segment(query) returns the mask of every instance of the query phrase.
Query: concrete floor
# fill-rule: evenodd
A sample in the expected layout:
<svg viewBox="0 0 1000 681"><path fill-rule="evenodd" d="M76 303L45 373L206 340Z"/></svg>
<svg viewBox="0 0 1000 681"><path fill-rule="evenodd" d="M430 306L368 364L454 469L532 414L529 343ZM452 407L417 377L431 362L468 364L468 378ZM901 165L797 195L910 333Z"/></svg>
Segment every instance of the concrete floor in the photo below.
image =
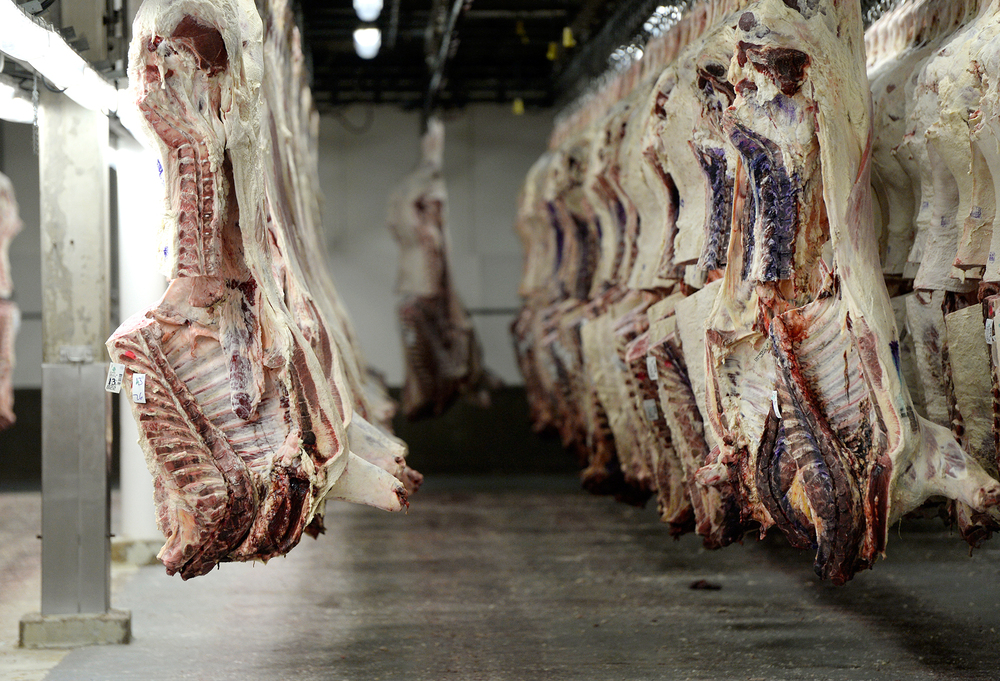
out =
<svg viewBox="0 0 1000 681"><path fill-rule="evenodd" d="M595 679L1000 679L1000 574L1000 543L969 556L958 539L932 520L907 524L890 538L889 558L841 589L819 581L811 574L811 558L773 539L706 553L692 536L672 542L651 510L637 510L579 492L571 479L432 479L404 517L342 504L328 510L328 534L317 541L306 539L287 557L262 565L229 565L189 582L167 577L160 566L118 571L113 606L132 610L135 641L128 646L82 648L53 659L30 651L0 651L0 679L30 680L44 677L22 666L28 660L53 667L44 680L286 680ZM0 559L5 602L17 561ZM3 655L23 662L18 675L3 674ZM13 520L6 513L0 519L7 535ZM719 589L691 589L700 579ZM30 506L24 497L13 506Z"/></svg>

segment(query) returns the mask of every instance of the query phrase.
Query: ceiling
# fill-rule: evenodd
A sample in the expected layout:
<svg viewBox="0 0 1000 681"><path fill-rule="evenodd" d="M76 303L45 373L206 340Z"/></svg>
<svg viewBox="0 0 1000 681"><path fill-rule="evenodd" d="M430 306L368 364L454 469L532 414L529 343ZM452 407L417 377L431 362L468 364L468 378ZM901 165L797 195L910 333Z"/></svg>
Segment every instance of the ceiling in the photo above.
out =
<svg viewBox="0 0 1000 681"><path fill-rule="evenodd" d="M298 0L305 45L313 76L313 93L321 111L356 102L393 103L409 108L460 107L473 102L511 102L519 98L528 107L562 106L586 89L593 79L607 71L611 52L645 35L643 25L660 6L688 6L699 0L384 0L384 8L374 25L382 30L382 47L375 59L363 60L354 53L353 31L362 25L349 0ZM866 24L902 0L860 0ZM443 34L452 36L438 87L432 88L435 57L440 52ZM451 11L458 10L453 32L447 30ZM564 44L564 31L573 39Z"/></svg>
<svg viewBox="0 0 1000 681"><path fill-rule="evenodd" d="M353 30L362 26L349 0L294 0L302 31L315 101L321 112L357 102L396 104L410 109L453 108L476 102L512 103L519 98L527 108L561 106L569 102L607 69L611 53L645 34L643 24L662 6L688 6L700 0L383 0L384 8L374 24L382 31L382 49L373 60L358 58L353 45ZM127 46L127 36L128 17L141 0L122 0L128 12L112 10L115 0L16 0L27 9L33 1L38 9L30 10L60 29L83 55L109 76L120 75ZM860 0L867 21L902 0ZM2 72L26 83L31 74L8 61Z"/></svg>
<svg viewBox="0 0 1000 681"><path fill-rule="evenodd" d="M611 51L634 35L658 4L674 4L678 1L624 0L465 0L458 14L434 105L457 108L472 102L511 102L520 97L526 106L552 106L568 95L577 81L601 73ZM375 25L382 30L382 47L375 59L363 60L354 53L353 31L362 25L348 0L299 0L304 40L313 75L313 92L320 109L358 102L395 103L408 108L425 107L432 76L434 58L441 50L441 38L457 0L387 0ZM572 39L568 48L563 42L567 28Z"/></svg>

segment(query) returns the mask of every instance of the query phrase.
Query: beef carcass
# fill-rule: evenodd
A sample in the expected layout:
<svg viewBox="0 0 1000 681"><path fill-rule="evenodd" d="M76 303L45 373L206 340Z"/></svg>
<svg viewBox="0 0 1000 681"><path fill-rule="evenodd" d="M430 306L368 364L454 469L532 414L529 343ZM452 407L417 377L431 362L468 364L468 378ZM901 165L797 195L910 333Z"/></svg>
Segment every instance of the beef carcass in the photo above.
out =
<svg viewBox="0 0 1000 681"><path fill-rule="evenodd" d="M982 68L977 60L982 47L997 35L996 3L956 3L963 26L951 33L916 71L906 141L911 148L923 145L929 167L920 171L921 180L931 186L920 186L926 202L918 216L927 221L921 262L913 286L919 290L908 301L908 316L921 370L920 377L930 419L951 428L971 456L982 463L981 438L992 429L990 413L973 410L966 393L973 357L987 354L970 345L968 319L980 316L975 282L968 279L982 277L987 264L995 212L994 187L982 146L974 142L972 113L980 108L983 90ZM975 545L996 526L990 520L973 521L974 510L959 502L955 509L962 535ZM968 374L961 388L954 378L955 371ZM960 393L966 409L959 408ZM953 348L952 340L962 345Z"/></svg>
<svg viewBox="0 0 1000 681"><path fill-rule="evenodd" d="M768 330L774 316L812 300L821 285L820 255L827 238L820 172L820 151L816 132L819 106L805 80L812 75L810 51L792 36L812 34L798 25L806 19L794 8L755 2L738 18L736 51L728 75L737 95L723 122L729 141L739 155L734 192L733 219L725 273L706 332L707 380L707 416L719 447L718 460L729 465L733 474L723 475L739 498L746 523L755 522L765 529L775 524L756 471L771 467L779 417L774 406L778 385L777 364Z"/></svg>
<svg viewBox="0 0 1000 681"><path fill-rule="evenodd" d="M9 247L11 240L22 230L22 226L12 182L0 172L0 431L8 428L15 423L14 405L13 376L15 364L15 342L20 322L20 310L16 303L10 300L13 293L13 282L11 277L9 257Z"/></svg>
<svg viewBox="0 0 1000 681"><path fill-rule="evenodd" d="M598 244L599 252L588 298L595 297L620 280L620 271L629 271L634 254L633 247L636 230L637 214L634 207L621 189L618 180L618 156L631 108L631 102L625 101L615 106L609 114L595 126L582 186L583 192L592 211L592 219L600 240Z"/></svg>
<svg viewBox="0 0 1000 681"><path fill-rule="evenodd" d="M634 247L636 251L628 280L624 281L630 289L650 289L671 284L657 275L665 228L673 210L669 193L664 195L660 189L659 173L651 160L652 146L656 140L653 130L658 93L655 87L657 78L650 78L633 92L634 103L621 145L621 159L619 180L624 192L636 209L638 230Z"/></svg>
<svg viewBox="0 0 1000 681"><path fill-rule="evenodd" d="M592 299L598 269L603 262L619 257L621 232L616 233L618 239L603 241L585 185L588 174L590 145L598 141L592 138L552 156L541 191L543 201L542 212L555 238L554 275L547 294L537 299L539 304L535 352L538 371L547 387L555 423L565 446L577 450L586 467L582 474L583 485L595 493L613 494L621 498L632 498L633 492L623 477L607 411L599 396L595 378L583 370L588 360L583 325L600 320L626 291L618 286L605 287L602 294Z"/></svg>
<svg viewBox="0 0 1000 681"><path fill-rule="evenodd" d="M979 60L981 49L1000 39L1000 2L982 2L979 14L950 41L943 51L955 50L941 71L937 83L939 101L942 105L937 119L928 129L927 137L956 183L958 196L955 217L960 235L954 264L958 278L969 276L981 279L987 262L996 208L996 200L990 171L979 145L971 137L975 123L970 114L980 109L983 92L983 66ZM935 58L934 67L940 62Z"/></svg>
<svg viewBox="0 0 1000 681"><path fill-rule="evenodd" d="M883 41L881 58L871 65L868 72L873 102L873 187L881 205L883 271L887 275L902 276L916 234L914 220L919 208L920 189L912 180L919 178L919 169L900 146L906 133L908 110L912 109L913 84L910 78L919 68L967 18L968 11L964 3L947 0L922 0L904 4L882 16L868 31L865 38L870 56L877 51L873 36L881 36Z"/></svg>
<svg viewBox="0 0 1000 681"><path fill-rule="evenodd" d="M389 226L400 248L399 274L396 289L400 299L398 311L402 332L406 372L403 394L403 411L411 419L440 415L461 395L465 395L485 406L489 405L489 389L498 383L482 366L482 354L471 320L454 288L450 274L448 233L446 228L447 196L442 170L444 135L444 123L432 118L422 142L422 159L416 170L406 178L390 199Z"/></svg>
<svg viewBox="0 0 1000 681"><path fill-rule="evenodd" d="M1000 41L994 38L983 45L976 56L976 74L981 80L981 94L979 110L970 113L971 133L974 146L982 156L988 168L993 184L995 200L1000 194L1000 79L997 75L1000 67ZM996 257L1000 247L1000 211L995 211L989 254L983 280L994 283L1000 281L1000 257Z"/></svg>
<svg viewBox="0 0 1000 681"><path fill-rule="evenodd" d="M708 190L705 194L704 245L697 264L701 269L710 271L724 268L732 220L733 192L736 158L731 145L727 144L723 127L723 113L734 100L735 92L727 78L728 62L735 44L735 32L727 21L717 28L707 42L706 48L697 57L697 98L699 109L691 142L704 174Z"/></svg>
<svg viewBox="0 0 1000 681"><path fill-rule="evenodd" d="M0 173L0 299L10 299L13 294L14 287L11 275L9 256L10 243L23 227L20 217L13 186L9 178Z"/></svg>
<svg viewBox="0 0 1000 681"><path fill-rule="evenodd" d="M605 427L613 445L595 449L589 468L608 469L604 490L630 503L644 504L652 492L652 474L646 458L642 455L640 438L631 419L628 368L619 352L619 340L615 335L615 321L629 313L643 309L649 304L640 292L612 288L605 297L591 304L592 313L580 328L584 372L593 392L593 400L589 405L593 410L591 428L595 435L605 435L602 431ZM623 484L618 483L619 476L623 476Z"/></svg>
<svg viewBox="0 0 1000 681"><path fill-rule="evenodd" d="M639 413L644 434L649 441L648 448L644 455L648 456L648 466L652 473L652 486L655 491L660 519L668 525L670 534L675 537L694 529L694 513L686 485L686 480L679 452L674 444L666 411L661 406L661 396L657 389L659 381L658 368L649 354L652 329L632 340L626 349L625 360L637 389L633 396Z"/></svg>
<svg viewBox="0 0 1000 681"><path fill-rule="evenodd" d="M553 221L544 198L544 186L555 156L551 152L544 155L533 165L523 186L519 199L516 228L523 244L525 256L519 294L526 303L512 326L515 352L521 372L524 377L532 424L537 432L555 426L555 415L550 395L537 366L539 355L539 339L536 322L542 308L558 297L557 291L558 283L555 276L560 255Z"/></svg>
<svg viewBox="0 0 1000 681"><path fill-rule="evenodd" d="M269 0L264 7L267 29L264 42L263 114L264 130L270 152L264 157L269 237L274 272L291 313L320 361L329 384L337 387L337 407L355 453L400 478L411 492L418 487L423 477L405 465L406 444L391 435L385 414L394 410L390 399L373 384L354 336L353 327L321 257L323 252L318 181L318 125L308 86L298 30L288 0Z"/></svg>
<svg viewBox="0 0 1000 681"><path fill-rule="evenodd" d="M739 22L740 46L732 66L737 94L732 138L744 158L753 192L753 229L733 229L725 284L716 303L715 319L744 319L742 328L709 339L709 415L722 448L719 464L707 467L701 477L723 479L738 485L746 514L766 528L777 524L795 546L816 548L816 572L840 584L871 564L884 549L889 523L935 493L964 502L976 513L995 512L1000 485L963 451L948 430L916 417L900 373L894 315L882 277L871 214L869 177L871 144L859 9L856 3L838 1L802 4L765 0L750 6ZM780 191L790 162L802 163L818 145L818 172L809 181L822 185L812 209L813 225L801 223L810 213L797 210L797 191ZM745 130L788 115L799 126L784 125L752 135ZM753 122L739 116L741 106L760 107ZM754 164L770 167L767 176L755 176ZM764 406L754 401L771 393ZM795 250L781 248L782 243L795 243ZM803 135L803 125L816 131Z"/></svg>
<svg viewBox="0 0 1000 681"><path fill-rule="evenodd" d="M926 159L926 167L920 169L921 206L918 215L918 233L922 232L922 251L909 259L920 264L914 280L914 288L962 292L974 290L976 284L952 276L964 222L972 207L972 158L968 118L968 105L976 109L978 97L974 88L962 86L961 80L972 82L968 76L970 38L981 22L973 19L951 35L937 52L924 61L917 73L913 93L913 109L909 111L905 141L917 158ZM968 251L984 251L989 239L982 239L982 229L978 229L977 244ZM960 90L963 101L951 101Z"/></svg>
<svg viewBox="0 0 1000 681"><path fill-rule="evenodd" d="M130 82L151 142L158 147L166 177L166 211L162 254L165 271L173 280L158 304L124 322L106 343L114 361L124 364L147 464L154 477L158 524L168 539L158 555L169 571L188 578L209 572L220 561L266 559L289 551L305 533L322 532L322 509L327 499L345 499L396 511L406 505L406 489L394 476L350 452L340 408L343 396L286 305L268 221L262 150L262 23L250 0L219 2L163 0L144 2L135 19L129 66Z"/></svg>
<svg viewBox="0 0 1000 681"><path fill-rule="evenodd" d="M653 482L661 521L667 523L673 537L694 529L694 510L687 487L682 455L685 442L675 442L671 427L673 414L660 391L661 379L659 368L662 362L666 369L667 363L658 361L657 355L669 357L666 337L676 301L684 296L677 292L651 305L645 313L649 330L629 344L626 360L633 378L639 388L636 395L637 405L641 412L645 428L654 437L650 453L650 466L653 472Z"/></svg>
<svg viewBox="0 0 1000 681"><path fill-rule="evenodd" d="M731 184L726 182L727 160L714 154L722 145L714 145L702 136L695 137L696 128L711 135L711 127L701 125L707 104L710 118L721 97L727 106L726 96L703 80L702 73L707 66L720 78L723 66L731 55L734 44L733 27L726 17L712 17L712 11L718 9L707 3L700 3L692 8L689 18L695 38L677 55L675 79L661 83L662 98L659 104L659 136L662 146L660 163L672 179L678 202L674 241L669 246L675 267L693 264L701 259L706 237L706 223L712 222L717 200L726 201L726 190ZM713 84L720 85L724 77ZM718 22L711 26L712 18Z"/></svg>
<svg viewBox="0 0 1000 681"><path fill-rule="evenodd" d="M15 351L16 338L21 319L19 307L13 301L0 299L0 430L7 429L15 423L13 382L16 356Z"/></svg>

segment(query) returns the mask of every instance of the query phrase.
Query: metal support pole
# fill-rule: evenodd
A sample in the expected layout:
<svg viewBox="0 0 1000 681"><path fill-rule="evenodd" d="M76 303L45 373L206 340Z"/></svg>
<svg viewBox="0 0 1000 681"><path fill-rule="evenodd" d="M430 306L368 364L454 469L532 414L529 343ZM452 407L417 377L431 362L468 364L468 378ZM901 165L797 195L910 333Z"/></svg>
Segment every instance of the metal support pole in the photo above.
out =
<svg viewBox="0 0 1000 681"><path fill-rule="evenodd" d="M98 643L129 642L130 614L110 611L110 525L108 477L110 458L110 398L104 391L104 342L109 332L109 172L106 158L108 123L106 116L83 108L65 96L43 91L40 101L39 140L43 308L42 425L42 577L41 614L25 616L21 622L21 645L32 647L68 647Z"/></svg>

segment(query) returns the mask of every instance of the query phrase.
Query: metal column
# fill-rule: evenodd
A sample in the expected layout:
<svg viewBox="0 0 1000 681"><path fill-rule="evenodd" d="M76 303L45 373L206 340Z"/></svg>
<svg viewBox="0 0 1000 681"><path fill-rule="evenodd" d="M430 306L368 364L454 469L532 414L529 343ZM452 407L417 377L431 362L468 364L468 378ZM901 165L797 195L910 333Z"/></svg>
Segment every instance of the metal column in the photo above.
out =
<svg viewBox="0 0 1000 681"><path fill-rule="evenodd" d="M129 641L129 614L110 611L110 524L108 479L110 458L110 398L103 388L106 368L104 342L109 332L109 172L106 160L109 133L107 116L83 108L65 96L43 91L39 116L39 144L43 309L42 476L42 575L41 616L26 616L21 623L22 646L69 646Z"/></svg>

